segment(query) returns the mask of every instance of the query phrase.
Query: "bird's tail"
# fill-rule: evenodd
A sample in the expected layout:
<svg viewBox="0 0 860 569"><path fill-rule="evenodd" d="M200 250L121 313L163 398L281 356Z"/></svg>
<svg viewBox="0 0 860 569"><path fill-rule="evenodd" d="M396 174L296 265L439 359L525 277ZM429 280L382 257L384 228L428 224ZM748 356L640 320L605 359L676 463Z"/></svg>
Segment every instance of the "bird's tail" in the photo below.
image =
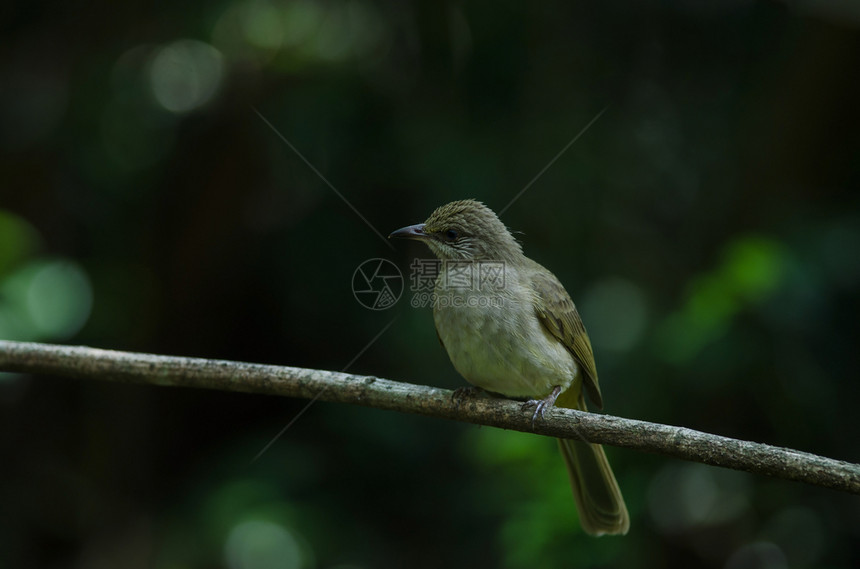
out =
<svg viewBox="0 0 860 569"><path fill-rule="evenodd" d="M629 527L629 515L619 487L602 446L581 441L565 439L558 439L559 445L566 464L582 528L589 534L597 536L602 535L627 534ZM573 389L560 395L557 406L585 410L585 403L581 393L576 393Z"/></svg>

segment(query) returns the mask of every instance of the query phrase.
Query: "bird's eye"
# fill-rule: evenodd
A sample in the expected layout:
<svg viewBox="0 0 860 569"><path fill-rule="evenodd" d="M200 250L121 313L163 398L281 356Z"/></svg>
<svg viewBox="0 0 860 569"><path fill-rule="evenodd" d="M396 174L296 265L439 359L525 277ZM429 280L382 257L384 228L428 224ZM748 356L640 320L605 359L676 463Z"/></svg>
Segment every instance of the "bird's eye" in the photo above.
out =
<svg viewBox="0 0 860 569"><path fill-rule="evenodd" d="M458 233L455 229L450 229L446 231L445 236L448 241L453 241L457 239L458 237Z"/></svg>

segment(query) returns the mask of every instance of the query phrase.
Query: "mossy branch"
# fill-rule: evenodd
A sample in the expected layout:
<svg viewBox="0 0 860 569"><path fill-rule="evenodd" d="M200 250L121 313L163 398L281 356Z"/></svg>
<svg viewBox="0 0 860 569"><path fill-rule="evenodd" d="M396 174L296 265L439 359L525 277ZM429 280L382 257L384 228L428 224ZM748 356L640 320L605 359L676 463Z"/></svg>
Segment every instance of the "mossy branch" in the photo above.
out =
<svg viewBox="0 0 860 569"><path fill-rule="evenodd" d="M17 372L146 384L198 388L323 400L416 414L563 438L580 439L647 452L860 494L860 465L827 458L795 450L724 437L679 427L555 407L533 426L530 412L523 412L521 402L489 397L470 397L458 403L452 399L452 391L373 377L320 370L215 360L113 351L84 347L0 341L0 371Z"/></svg>

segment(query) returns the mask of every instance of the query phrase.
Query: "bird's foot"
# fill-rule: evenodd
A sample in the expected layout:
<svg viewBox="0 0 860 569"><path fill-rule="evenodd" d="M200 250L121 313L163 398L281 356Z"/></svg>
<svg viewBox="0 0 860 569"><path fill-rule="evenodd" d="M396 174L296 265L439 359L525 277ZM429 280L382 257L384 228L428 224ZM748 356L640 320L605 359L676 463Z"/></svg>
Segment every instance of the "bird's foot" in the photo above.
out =
<svg viewBox="0 0 860 569"><path fill-rule="evenodd" d="M532 407L536 407L531 421L533 429L539 415L542 419L546 411L550 409L554 406L556 400L561 392L561 386L555 386L547 397L543 399L532 399L523 403L522 410L524 411Z"/></svg>
<svg viewBox="0 0 860 569"><path fill-rule="evenodd" d="M470 399L485 394L485 390L474 386L467 386L456 389L451 396L451 400L455 403L458 409L465 399Z"/></svg>

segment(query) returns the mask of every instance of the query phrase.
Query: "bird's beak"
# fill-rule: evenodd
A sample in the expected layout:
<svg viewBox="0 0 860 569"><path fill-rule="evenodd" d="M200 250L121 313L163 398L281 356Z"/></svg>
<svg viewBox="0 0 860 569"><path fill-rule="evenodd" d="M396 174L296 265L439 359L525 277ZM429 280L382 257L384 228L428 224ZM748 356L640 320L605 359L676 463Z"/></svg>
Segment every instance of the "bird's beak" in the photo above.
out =
<svg viewBox="0 0 860 569"><path fill-rule="evenodd" d="M389 236L389 238L413 239L417 239L419 240L427 238L427 234L424 232L425 224L424 223L404 227L393 232Z"/></svg>

